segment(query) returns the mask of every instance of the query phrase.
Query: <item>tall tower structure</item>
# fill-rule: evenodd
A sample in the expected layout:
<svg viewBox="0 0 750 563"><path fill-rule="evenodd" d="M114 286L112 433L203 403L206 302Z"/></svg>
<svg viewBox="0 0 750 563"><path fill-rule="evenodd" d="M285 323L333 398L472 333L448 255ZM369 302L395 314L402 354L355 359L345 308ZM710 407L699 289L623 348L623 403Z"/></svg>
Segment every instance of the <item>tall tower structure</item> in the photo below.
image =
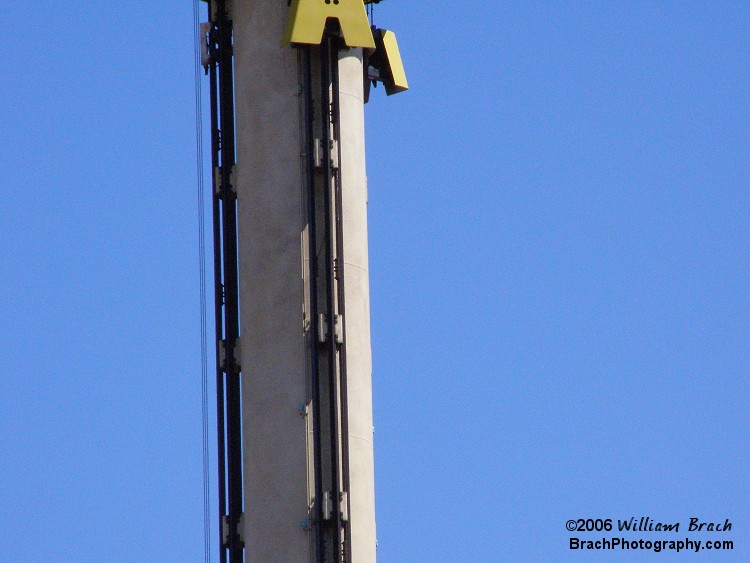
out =
<svg viewBox="0 0 750 563"><path fill-rule="evenodd" d="M364 104L371 81L384 83L389 95L407 88L394 34L369 26L364 0L209 0L209 23L202 26L203 62L210 76L214 181L214 233L216 301L220 540L221 561L372 562L376 557L367 217L367 182L365 165Z"/></svg>

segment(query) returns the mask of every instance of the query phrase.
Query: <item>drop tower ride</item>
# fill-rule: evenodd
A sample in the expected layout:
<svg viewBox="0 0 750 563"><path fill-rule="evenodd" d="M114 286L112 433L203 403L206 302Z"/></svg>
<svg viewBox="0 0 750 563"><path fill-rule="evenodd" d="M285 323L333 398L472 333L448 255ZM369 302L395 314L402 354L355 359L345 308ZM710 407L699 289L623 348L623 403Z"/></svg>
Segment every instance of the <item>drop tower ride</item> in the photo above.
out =
<svg viewBox="0 0 750 563"><path fill-rule="evenodd" d="M405 90L407 85L394 33L370 26L364 0L208 0L209 23L201 25L202 62L210 78L215 278L217 405L219 469L220 561L370 562L376 559L371 366L364 111L371 84L383 83L388 95Z"/></svg>

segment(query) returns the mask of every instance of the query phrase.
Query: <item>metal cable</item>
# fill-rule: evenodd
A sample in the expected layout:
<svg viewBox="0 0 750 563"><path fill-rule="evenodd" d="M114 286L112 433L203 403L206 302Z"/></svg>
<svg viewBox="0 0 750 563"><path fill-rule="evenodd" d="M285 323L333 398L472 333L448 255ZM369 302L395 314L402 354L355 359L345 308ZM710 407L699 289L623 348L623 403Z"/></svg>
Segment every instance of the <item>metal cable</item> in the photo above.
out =
<svg viewBox="0 0 750 563"><path fill-rule="evenodd" d="M199 6L199 0L193 0L194 70L195 106L196 162L198 190L199 285L200 299L200 338L201 360L202 441L203 501L204 536L204 562L211 563L210 523L210 480L208 428L209 423L208 402L208 380L206 292L205 239L205 205L203 149L201 67Z"/></svg>

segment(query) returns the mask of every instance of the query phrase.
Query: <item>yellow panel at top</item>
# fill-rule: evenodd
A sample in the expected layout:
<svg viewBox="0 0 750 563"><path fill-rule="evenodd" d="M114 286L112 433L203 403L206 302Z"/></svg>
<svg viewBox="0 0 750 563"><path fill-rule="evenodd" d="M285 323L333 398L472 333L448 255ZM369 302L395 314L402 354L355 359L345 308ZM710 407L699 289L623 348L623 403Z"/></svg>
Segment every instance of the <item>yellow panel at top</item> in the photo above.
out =
<svg viewBox="0 0 750 563"><path fill-rule="evenodd" d="M393 84L386 86L389 95L408 90L408 84L404 67L397 42L396 36L392 31L383 30L382 35L384 47L391 72L393 80Z"/></svg>
<svg viewBox="0 0 750 563"><path fill-rule="evenodd" d="M321 43L327 19L332 18L338 20L345 43L349 47L359 47L371 49L376 49L363 0L292 0L283 41L285 45L292 43L317 45Z"/></svg>

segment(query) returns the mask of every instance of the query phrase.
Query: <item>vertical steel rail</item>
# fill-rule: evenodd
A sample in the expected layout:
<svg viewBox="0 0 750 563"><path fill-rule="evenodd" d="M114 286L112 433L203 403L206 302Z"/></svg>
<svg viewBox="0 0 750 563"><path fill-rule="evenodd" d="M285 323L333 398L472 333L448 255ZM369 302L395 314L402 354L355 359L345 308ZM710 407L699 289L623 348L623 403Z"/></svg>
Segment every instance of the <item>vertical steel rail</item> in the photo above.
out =
<svg viewBox="0 0 750 563"><path fill-rule="evenodd" d="M348 466L346 436L340 436L340 429L346 433L346 403L345 366L342 359L344 346L337 343L336 316L343 314L343 279L340 174L333 164L335 142L339 137L338 94L338 55L340 48L339 39L334 29L327 29L320 47L305 46L303 52L305 131L307 182L307 216L309 234L311 345L311 385L312 389L315 497L314 507L315 559L317 563L350 561L349 528L342 516L341 491L348 491ZM319 100L314 99L313 60L316 55L319 63ZM319 135L322 154L321 171L315 172L316 129ZM330 494L331 508L330 520L325 520L324 501L326 492ZM321 312L326 320L327 334L319 334L318 318ZM323 238L318 237L318 226L322 226ZM325 405L328 411L324 417L321 410Z"/></svg>
<svg viewBox="0 0 750 563"><path fill-rule="evenodd" d="M211 131L212 163L212 206L213 228L214 292L214 298L216 378L217 422L218 492L218 507L220 518L226 513L226 477L225 444L224 379L223 365L220 361L220 346L223 339L223 307L224 301L222 277L221 213L218 192L217 178L213 171L217 170L219 166L220 134L218 123L218 78L216 65L212 61L209 67ZM220 563L226 563L226 553L223 547L223 531L221 524L218 526Z"/></svg>
<svg viewBox="0 0 750 563"><path fill-rule="evenodd" d="M337 560L341 561L342 545L342 536L341 499L339 422L338 347L336 333L336 258L334 244L339 237L334 233L337 224L335 216L339 210L334 207L334 188L333 184L335 177L332 160L334 116L339 108L334 107L333 92L339 87L334 81L334 73L331 68L338 65L338 49L332 33L327 29L324 35L321 51L321 101L323 138L322 143L325 155L324 172L325 251L326 263L326 310L328 333L327 343L329 424L330 440L331 487L330 492L334 506L333 511L333 543Z"/></svg>
<svg viewBox="0 0 750 563"><path fill-rule="evenodd" d="M243 511L241 401L240 365L236 354L239 336L239 286L238 279L236 190L232 184L235 161L232 31L232 24L227 13L225 0L212 0L209 5L211 24L211 46L212 158L214 169L214 236L217 331L217 424L219 451L220 562L241 563L244 559L244 547L238 530Z"/></svg>
<svg viewBox="0 0 750 563"><path fill-rule="evenodd" d="M229 563L240 563L243 559L243 547L239 535L239 526L243 508L242 479L242 444L240 384L240 367L235 354L239 336L239 301L237 245L237 217L236 192L232 183L235 160L234 147L234 111L232 57L232 29L223 0L218 0L219 75L220 95L221 143L221 164L220 168L221 182L223 262L225 303L224 312L225 333L224 338L226 385L227 465L227 514Z"/></svg>
<svg viewBox="0 0 750 563"><path fill-rule="evenodd" d="M318 283L317 236L314 138L314 104L312 84L312 69L313 47L306 45L303 49L304 94L306 165L306 182L307 216L310 298L310 332L312 408L313 424L314 501L314 523L316 563L322 563L325 559L325 543L323 537L323 509L321 500L323 495L321 446L321 427L318 344L320 336L318 332Z"/></svg>
<svg viewBox="0 0 750 563"><path fill-rule="evenodd" d="M341 171L339 166L335 173L335 205L336 209L335 226L337 235L336 240L336 259L337 299L338 311L341 319L342 343L339 348L339 396L341 415L341 474L342 489L346 494L346 512L348 517L343 523L344 538L343 547L343 562L351 562L351 528L349 515L351 514L350 499L349 439L348 420L348 406L346 342L345 275L345 264L343 230L343 205ZM340 125L341 126L339 105L340 93L338 54L340 50L340 39L337 38L335 53L332 59L332 116L334 137L339 141L337 159L341 163Z"/></svg>

